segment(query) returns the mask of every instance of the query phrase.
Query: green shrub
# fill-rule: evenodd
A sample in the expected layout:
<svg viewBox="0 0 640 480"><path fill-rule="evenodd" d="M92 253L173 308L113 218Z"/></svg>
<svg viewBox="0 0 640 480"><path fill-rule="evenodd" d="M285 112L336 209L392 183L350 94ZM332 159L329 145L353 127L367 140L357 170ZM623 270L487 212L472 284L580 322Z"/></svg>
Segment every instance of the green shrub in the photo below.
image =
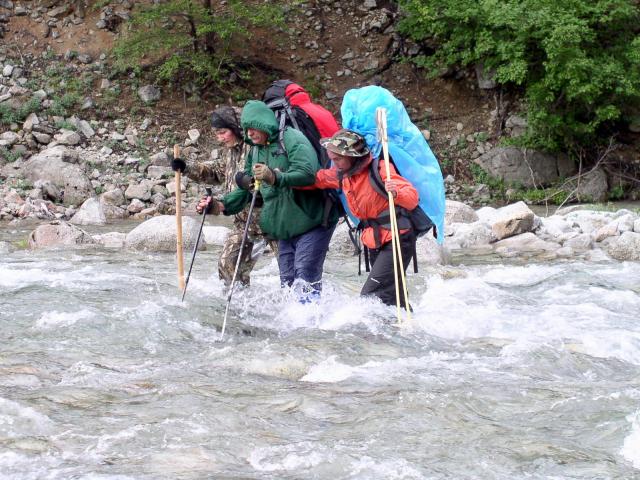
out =
<svg viewBox="0 0 640 480"><path fill-rule="evenodd" d="M618 185L611 188L608 193L608 200L620 200L624 199L625 195L625 193L624 189L622 185Z"/></svg>
<svg viewBox="0 0 640 480"><path fill-rule="evenodd" d="M475 163L469 163L469 169L473 177L474 181L478 184L482 183L483 184L488 184L492 177L481 167Z"/></svg>
<svg viewBox="0 0 640 480"><path fill-rule="evenodd" d="M4 147L0 147L0 159L1 159L9 163L11 163L15 161L22 156L22 153L15 151L10 150Z"/></svg>
<svg viewBox="0 0 640 480"><path fill-rule="evenodd" d="M52 99L52 103L48 110L50 114L63 117L68 116L69 112L80 102L81 98L78 93L72 92L74 93L66 93L61 97L57 97L57 96Z"/></svg>
<svg viewBox="0 0 640 480"><path fill-rule="evenodd" d="M63 121L57 121L54 126L58 129L64 129L74 131L78 130L77 129L77 127L75 123L70 122L66 120L61 120Z"/></svg>
<svg viewBox="0 0 640 480"><path fill-rule="evenodd" d="M172 81L182 78L192 78L202 85L212 82L219 85L224 83L230 72L236 69L231 52L232 47L246 45L253 29L260 27L277 27L283 24L281 8L272 2L253 4L239 0L229 0L223 5L212 6L212 1L171 0L142 6L132 15L129 32L117 44L115 50L115 66L118 71L132 70L138 74L143 64L155 66L157 75L163 80Z"/></svg>
<svg viewBox="0 0 640 480"><path fill-rule="evenodd" d="M521 200L529 204L541 204L550 203L556 205L561 205L566 202L570 192L554 187L548 187L550 188L532 189L517 189L511 192L509 196L509 201L517 201Z"/></svg>
<svg viewBox="0 0 640 480"><path fill-rule="evenodd" d="M40 112L41 107L41 103L40 99L36 97L32 97L32 98L17 108L14 108L5 104L0 104L0 124L10 125L12 123L19 123L23 121L32 113Z"/></svg>
<svg viewBox="0 0 640 480"><path fill-rule="evenodd" d="M415 62L424 67L434 76L451 66L471 66L482 64L486 70L494 72L496 82L503 87L521 89L527 99L529 131L522 141L529 145L555 150L587 145L607 136L626 112L640 103L640 9L635 0L401 0L399 4L405 15L400 24L400 31L429 47L431 54L415 57Z"/></svg>

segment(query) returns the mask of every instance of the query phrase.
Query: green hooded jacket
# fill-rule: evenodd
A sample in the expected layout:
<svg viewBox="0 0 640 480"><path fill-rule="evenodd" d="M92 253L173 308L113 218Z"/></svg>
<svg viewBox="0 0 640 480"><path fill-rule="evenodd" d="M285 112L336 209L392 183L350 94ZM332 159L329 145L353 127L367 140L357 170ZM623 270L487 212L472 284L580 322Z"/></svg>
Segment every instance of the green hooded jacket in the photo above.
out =
<svg viewBox="0 0 640 480"><path fill-rule="evenodd" d="M252 166L257 163L264 163L276 172L276 180L273 186L262 182L260 192L264 202L260 213L259 226L269 236L279 240L287 240L321 225L323 218L324 201L321 190L299 190L292 187L312 186L315 182L315 174L320 168L315 150L303 133L288 127L284 133L284 144L287 153L279 153L278 135L279 129L275 114L264 102L252 100L246 103L241 116L241 124L245 137L245 142L252 146L245 162L245 173L252 175ZM238 214L251 199L251 193L238 188L223 197L224 215ZM245 133L250 127L268 133L268 145L254 145Z"/></svg>

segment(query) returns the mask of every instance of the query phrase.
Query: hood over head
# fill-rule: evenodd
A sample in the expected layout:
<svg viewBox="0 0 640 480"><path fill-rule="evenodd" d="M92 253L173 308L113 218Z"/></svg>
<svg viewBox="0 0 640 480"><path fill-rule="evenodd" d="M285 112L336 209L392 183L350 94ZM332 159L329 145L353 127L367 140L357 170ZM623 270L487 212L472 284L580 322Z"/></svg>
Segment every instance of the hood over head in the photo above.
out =
<svg viewBox="0 0 640 480"><path fill-rule="evenodd" d="M276 142L278 137L279 127L274 113L264 102L256 100L251 100L247 102L242 111L241 118L241 123L242 129L245 135L245 140L249 145L254 145L252 141L246 136L246 131L250 128L262 131L268 133L268 141L271 143Z"/></svg>

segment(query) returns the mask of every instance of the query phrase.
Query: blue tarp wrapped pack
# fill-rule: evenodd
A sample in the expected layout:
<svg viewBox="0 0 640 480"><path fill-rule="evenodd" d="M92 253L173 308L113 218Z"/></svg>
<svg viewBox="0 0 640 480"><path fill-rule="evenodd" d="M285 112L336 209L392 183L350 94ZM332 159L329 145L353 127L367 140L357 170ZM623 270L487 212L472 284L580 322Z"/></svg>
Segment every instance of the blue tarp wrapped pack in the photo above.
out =
<svg viewBox="0 0 640 480"><path fill-rule="evenodd" d="M442 244L444 239L445 194L443 178L439 164L422 133L411 121L402 103L387 90L378 86L367 86L361 88L348 90L344 96L341 108L342 126L364 136L373 155L380 157L382 146L377 134L376 110L381 107L386 109L389 154L401 175L411 181L418 191L420 198L419 204L436 226L438 243Z"/></svg>

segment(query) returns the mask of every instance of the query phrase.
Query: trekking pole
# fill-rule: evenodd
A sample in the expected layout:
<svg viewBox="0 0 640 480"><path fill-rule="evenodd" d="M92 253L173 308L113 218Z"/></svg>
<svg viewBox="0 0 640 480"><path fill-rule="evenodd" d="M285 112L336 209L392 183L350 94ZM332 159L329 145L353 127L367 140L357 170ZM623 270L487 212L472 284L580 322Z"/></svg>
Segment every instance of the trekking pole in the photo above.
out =
<svg viewBox="0 0 640 480"><path fill-rule="evenodd" d="M220 338L222 341L225 331L228 314L235 285L235 282L244 251L244 247L247 237L252 215L260 185L260 181L256 179L254 183L254 188L245 226L235 267L234 272L229 290Z"/></svg>
<svg viewBox="0 0 640 480"><path fill-rule="evenodd" d="M207 212L207 208L205 207L202 213L202 219L200 227L193 250L192 255L191 261L186 278L181 300L182 302L185 297L191 273L194 263L205 221ZM208 197L212 197L212 191L210 187L205 187L206 192Z"/></svg>
<svg viewBox="0 0 640 480"><path fill-rule="evenodd" d="M185 290L184 275L183 249L182 226L182 215L181 192L181 174L180 170L176 170L175 174L176 196L176 249L178 276L178 285L181 290ZM180 146L176 143L173 148L173 152L174 158L179 158L180 154Z"/></svg>
<svg viewBox="0 0 640 480"><path fill-rule="evenodd" d="M395 208L394 198L392 192L387 192L389 204L392 239L392 249L396 296L396 300L398 323L401 323L400 302L400 286L397 278L400 277L407 315L407 320L411 319L409 305L407 284L405 275ZM378 132L382 145L387 181L391 179L387 132L386 111L383 107L376 110L376 122L378 126Z"/></svg>

